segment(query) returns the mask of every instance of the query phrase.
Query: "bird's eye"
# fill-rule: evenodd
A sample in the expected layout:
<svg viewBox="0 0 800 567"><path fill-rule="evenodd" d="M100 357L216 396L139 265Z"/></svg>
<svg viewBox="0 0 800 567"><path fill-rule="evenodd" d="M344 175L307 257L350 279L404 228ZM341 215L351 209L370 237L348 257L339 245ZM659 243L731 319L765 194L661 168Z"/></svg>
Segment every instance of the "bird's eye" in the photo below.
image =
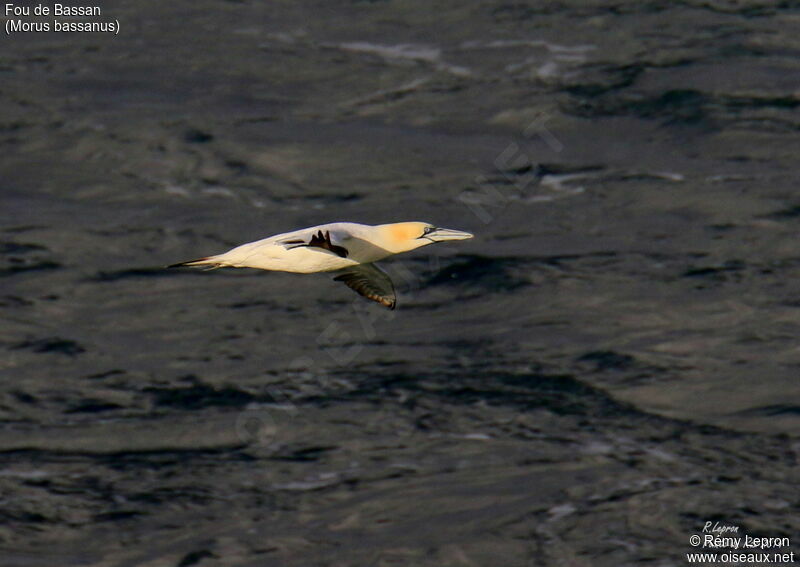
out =
<svg viewBox="0 0 800 567"><path fill-rule="evenodd" d="M436 227L432 226L428 226L424 228L423 236L428 234L436 230Z"/></svg>

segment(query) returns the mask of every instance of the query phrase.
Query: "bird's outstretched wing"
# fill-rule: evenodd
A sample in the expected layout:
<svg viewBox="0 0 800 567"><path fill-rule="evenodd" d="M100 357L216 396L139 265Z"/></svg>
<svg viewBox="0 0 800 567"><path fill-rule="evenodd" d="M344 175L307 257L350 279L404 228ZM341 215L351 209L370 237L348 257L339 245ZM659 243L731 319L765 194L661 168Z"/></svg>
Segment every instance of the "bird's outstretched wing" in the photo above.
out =
<svg viewBox="0 0 800 567"><path fill-rule="evenodd" d="M311 235L310 239L306 240L301 238L297 238L279 241L279 243L290 249L303 246L308 247L320 248L333 253L341 257L345 258L350 254L345 247L334 244L331 239L330 231L324 231L320 230Z"/></svg>
<svg viewBox="0 0 800 567"><path fill-rule="evenodd" d="M393 283L387 274L372 263L360 264L344 270L333 280L343 282L349 287L361 295L390 309L394 309L396 304L396 297Z"/></svg>

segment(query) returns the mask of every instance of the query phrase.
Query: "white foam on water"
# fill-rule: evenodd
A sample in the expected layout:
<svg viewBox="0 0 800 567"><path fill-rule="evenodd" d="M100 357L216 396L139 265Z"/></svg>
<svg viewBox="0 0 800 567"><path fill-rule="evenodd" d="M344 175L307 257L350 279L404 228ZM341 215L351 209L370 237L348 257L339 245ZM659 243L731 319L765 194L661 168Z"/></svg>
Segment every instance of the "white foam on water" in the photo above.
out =
<svg viewBox="0 0 800 567"><path fill-rule="evenodd" d="M566 54L580 54L598 49L596 45L578 45L570 46L557 44L541 40L533 40L518 39L514 40L473 41L463 42L459 47L464 50L485 49L503 49L520 47L539 48L543 48L553 53Z"/></svg>
<svg viewBox="0 0 800 567"><path fill-rule="evenodd" d="M570 46L557 44L541 40L516 39L512 40L475 41L464 42L459 46L463 50L494 50L509 49L526 51L532 49L536 50L540 53L524 57L522 61L510 62L504 68L507 73L514 73L529 69L534 76L546 81L562 77L566 78L577 74L568 70L570 66L580 65L587 60L587 53L596 49L595 45L580 45Z"/></svg>
<svg viewBox="0 0 800 567"><path fill-rule="evenodd" d="M388 61L403 62L422 62L432 65L437 69L462 77L472 75L471 69L465 67L449 64L442 59L442 49L435 46L416 44L377 44L369 42L347 42L327 46L347 51L365 53L379 56Z"/></svg>
<svg viewBox="0 0 800 567"><path fill-rule="evenodd" d="M551 507L547 512L553 522L572 514L578 510L574 505L569 503L565 503Z"/></svg>
<svg viewBox="0 0 800 567"><path fill-rule="evenodd" d="M539 194L528 197L525 201L530 203L537 202L550 201L567 197L581 194L585 192L585 186L572 186L568 185L569 182L595 176L594 174L547 174L542 176L539 186L549 191L549 194Z"/></svg>
<svg viewBox="0 0 800 567"><path fill-rule="evenodd" d="M437 47L411 44L383 45L366 42L345 42L337 45L340 49L374 54L385 58L406 59L419 60L434 63L439 61L441 57L441 49Z"/></svg>
<svg viewBox="0 0 800 567"><path fill-rule="evenodd" d="M403 84L391 89L383 89L369 93L363 96L343 102L342 106L350 106L367 104L380 102L390 96L412 92L430 80L427 78L419 78L407 83Z"/></svg>
<svg viewBox="0 0 800 567"><path fill-rule="evenodd" d="M191 197L191 192L187 188L175 185L167 185L164 189L167 194L174 195L182 197Z"/></svg>
<svg viewBox="0 0 800 567"><path fill-rule="evenodd" d="M236 199L239 197L233 190L223 187L206 187L201 190L202 194L210 196L218 196Z"/></svg>
<svg viewBox="0 0 800 567"><path fill-rule="evenodd" d="M479 433L470 433L458 435L453 436L463 439L470 440L491 440L493 436L483 433Z"/></svg>

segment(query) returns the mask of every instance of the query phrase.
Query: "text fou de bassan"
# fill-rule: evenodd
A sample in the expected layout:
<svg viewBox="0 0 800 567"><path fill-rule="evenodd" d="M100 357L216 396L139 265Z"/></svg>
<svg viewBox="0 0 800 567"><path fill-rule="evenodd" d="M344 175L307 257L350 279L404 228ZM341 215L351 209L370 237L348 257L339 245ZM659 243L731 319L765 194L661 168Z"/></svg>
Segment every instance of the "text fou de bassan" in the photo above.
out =
<svg viewBox="0 0 800 567"><path fill-rule="evenodd" d="M118 20L104 21L97 21L96 18L102 16L102 9L98 6L74 6L56 3L51 6L41 3L34 6L4 3L4 14L7 19L4 27L7 34L19 32L103 32L118 33L120 28ZM52 20L43 20L37 18L48 17L75 17L95 19L94 21ZM32 17L38 19L32 20L26 19Z"/></svg>

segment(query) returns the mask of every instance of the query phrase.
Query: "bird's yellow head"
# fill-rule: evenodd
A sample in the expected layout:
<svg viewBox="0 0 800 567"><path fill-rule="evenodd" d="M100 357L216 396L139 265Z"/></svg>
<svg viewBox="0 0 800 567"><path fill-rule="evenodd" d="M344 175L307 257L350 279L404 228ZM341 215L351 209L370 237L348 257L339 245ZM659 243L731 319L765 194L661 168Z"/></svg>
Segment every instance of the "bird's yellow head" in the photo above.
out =
<svg viewBox="0 0 800 567"><path fill-rule="evenodd" d="M382 225L378 227L381 232L383 246L392 253L398 253L408 251L440 241L451 240L462 240L472 238L472 234L465 232L450 229L438 228L429 223L419 222L402 222Z"/></svg>

